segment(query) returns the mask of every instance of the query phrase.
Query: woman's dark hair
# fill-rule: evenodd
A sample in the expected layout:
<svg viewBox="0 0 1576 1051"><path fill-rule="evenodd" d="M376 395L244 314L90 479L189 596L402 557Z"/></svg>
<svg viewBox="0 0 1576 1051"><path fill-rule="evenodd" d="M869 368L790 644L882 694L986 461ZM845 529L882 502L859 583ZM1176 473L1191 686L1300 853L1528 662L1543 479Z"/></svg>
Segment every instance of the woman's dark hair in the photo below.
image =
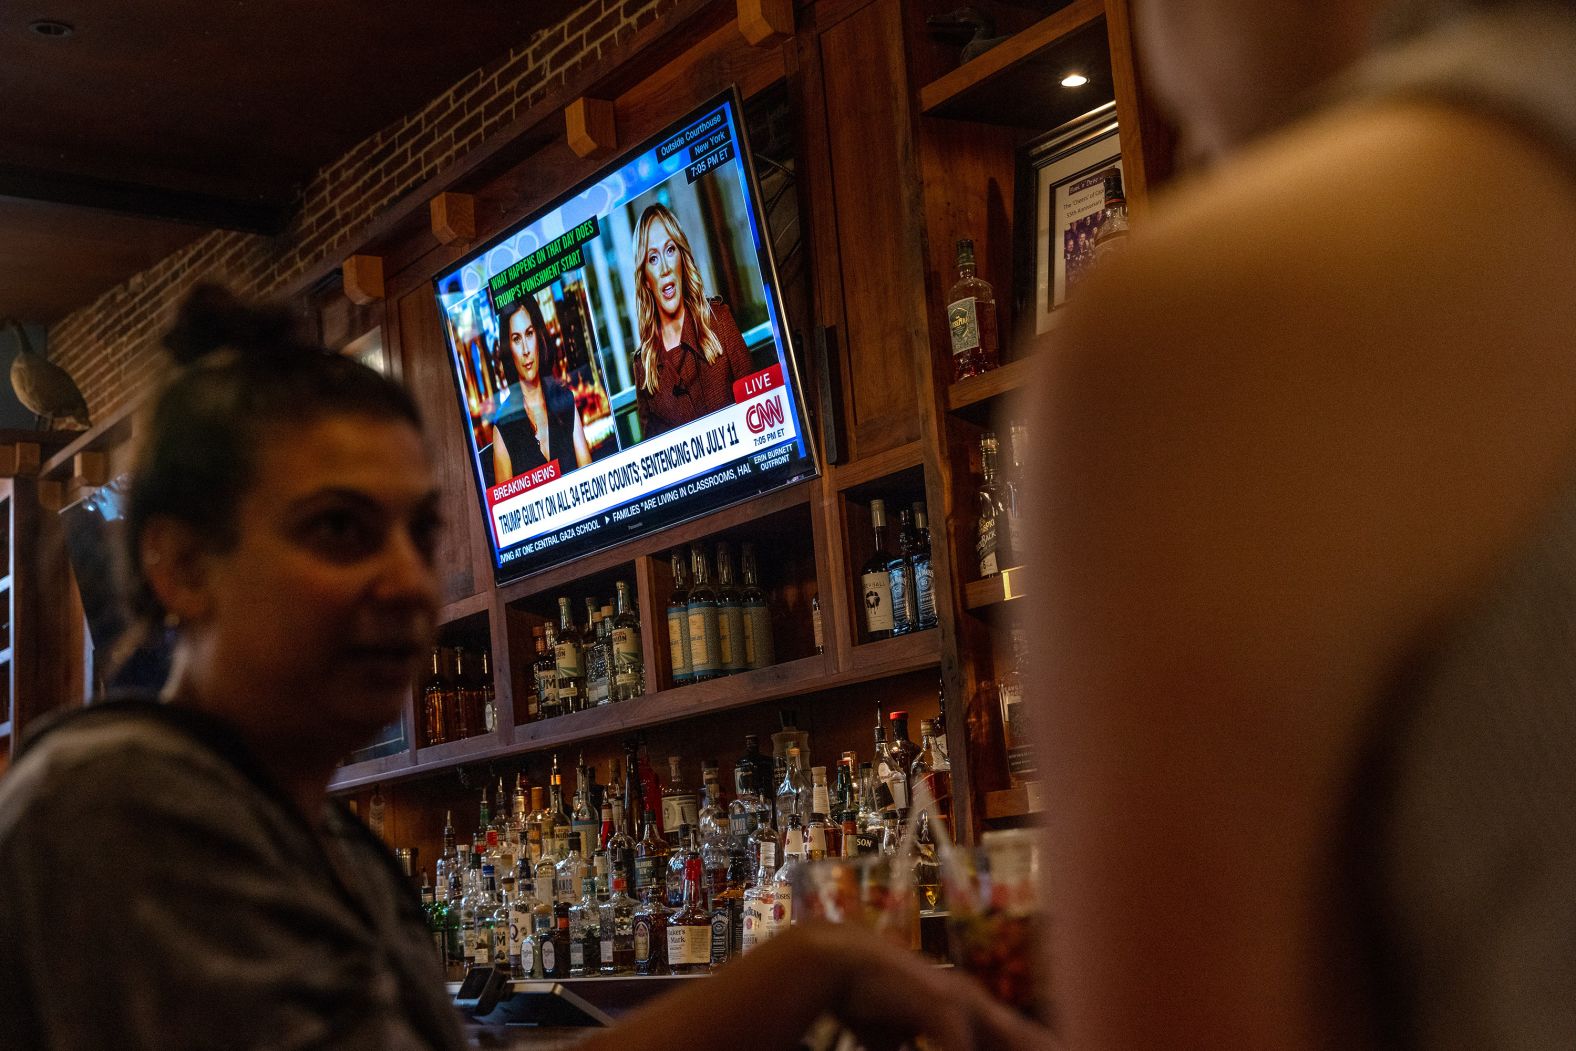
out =
<svg viewBox="0 0 1576 1051"><path fill-rule="evenodd" d="M503 361L507 380L511 383L521 382L510 345L509 327L512 317L522 309L528 313L536 333L539 377L549 374L548 352L550 345L544 317L534 294L526 293L516 301L517 305L507 310L500 318L501 357Z"/></svg>
<svg viewBox="0 0 1576 1051"><path fill-rule="evenodd" d="M147 584L140 560L140 539L150 519L166 516L190 524L220 551L235 543L237 505L254 480L256 452L272 429L347 414L421 425L419 413L406 389L368 366L299 338L292 315L283 307L246 305L218 286L205 285L193 290L164 340L179 369L154 400L133 467L124 534L129 611L144 628L158 624L165 612Z"/></svg>

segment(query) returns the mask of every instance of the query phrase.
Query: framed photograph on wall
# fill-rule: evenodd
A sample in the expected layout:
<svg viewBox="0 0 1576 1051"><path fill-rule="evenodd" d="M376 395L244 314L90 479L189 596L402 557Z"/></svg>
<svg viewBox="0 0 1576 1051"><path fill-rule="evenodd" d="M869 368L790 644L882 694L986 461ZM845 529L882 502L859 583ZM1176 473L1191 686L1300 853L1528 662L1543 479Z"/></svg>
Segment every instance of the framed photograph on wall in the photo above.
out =
<svg viewBox="0 0 1576 1051"><path fill-rule="evenodd" d="M1114 101L1043 135L1022 148L1019 159L1015 250L1017 341L1021 346L1056 327L1060 310L1088 268L1104 205L1104 175L1111 169L1122 170L1120 141Z"/></svg>

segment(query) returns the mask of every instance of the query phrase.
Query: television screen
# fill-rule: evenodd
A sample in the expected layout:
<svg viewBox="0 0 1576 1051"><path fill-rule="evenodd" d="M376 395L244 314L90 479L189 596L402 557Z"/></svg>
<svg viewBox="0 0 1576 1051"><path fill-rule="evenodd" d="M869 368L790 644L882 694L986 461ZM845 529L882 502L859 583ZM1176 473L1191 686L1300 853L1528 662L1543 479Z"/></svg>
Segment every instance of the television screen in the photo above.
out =
<svg viewBox="0 0 1576 1051"><path fill-rule="evenodd" d="M796 366L782 311L735 92L728 92L692 113L434 279L499 583L815 475Z"/></svg>

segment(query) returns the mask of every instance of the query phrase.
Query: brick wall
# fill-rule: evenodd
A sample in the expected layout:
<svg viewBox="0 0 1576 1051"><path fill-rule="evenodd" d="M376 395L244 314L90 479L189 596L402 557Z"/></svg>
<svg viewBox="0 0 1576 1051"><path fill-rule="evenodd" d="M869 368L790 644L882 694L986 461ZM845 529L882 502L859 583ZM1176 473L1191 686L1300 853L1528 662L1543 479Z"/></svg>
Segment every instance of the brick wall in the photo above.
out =
<svg viewBox="0 0 1576 1051"><path fill-rule="evenodd" d="M425 106L360 142L346 154L320 171L305 188L300 210L286 231L275 238L214 230L60 321L49 331L49 356L73 374L87 399L94 419L101 419L130 400L169 364L158 342L180 300L193 285L204 279L220 279L245 296L264 297L278 293L323 259L343 257L365 226L383 210L508 124L634 33L673 9L679 0L592 0L560 24L540 31L501 60L471 73Z"/></svg>

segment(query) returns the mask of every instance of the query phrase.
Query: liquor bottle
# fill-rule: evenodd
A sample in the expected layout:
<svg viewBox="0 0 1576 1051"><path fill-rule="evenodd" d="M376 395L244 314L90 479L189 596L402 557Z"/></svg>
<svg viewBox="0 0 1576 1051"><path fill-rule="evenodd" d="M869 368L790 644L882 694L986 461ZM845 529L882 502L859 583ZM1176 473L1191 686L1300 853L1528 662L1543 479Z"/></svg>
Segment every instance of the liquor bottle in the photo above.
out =
<svg viewBox="0 0 1576 1051"><path fill-rule="evenodd" d="M711 961L711 918L704 906L703 875L702 863L698 853L686 851L680 906L669 915L666 933L668 967L673 974L694 974L708 971ZM693 830L687 825L682 830L685 840L693 835Z"/></svg>
<svg viewBox="0 0 1576 1051"><path fill-rule="evenodd" d="M834 824L831 820L832 807L826 768L821 765L811 769L812 787L809 828L807 833L809 854L811 861L840 856L840 824Z"/></svg>
<svg viewBox="0 0 1576 1051"><path fill-rule="evenodd" d="M601 620L598 646L601 652L599 658L606 672L606 690L597 703L602 704L612 703L613 697L615 662L613 640L613 631L614 625L613 608L612 604L603 604L599 611Z"/></svg>
<svg viewBox="0 0 1576 1051"><path fill-rule="evenodd" d="M572 832L568 834L566 856L555 865L554 886L554 903L573 901L580 887L581 882L589 872L589 865L582 851L582 842L579 833Z"/></svg>
<svg viewBox="0 0 1576 1051"><path fill-rule="evenodd" d="M928 630L936 627L938 622L931 551L931 539L925 505L916 502L913 506L914 527L912 548L909 553L909 561L912 568L915 617L915 630Z"/></svg>
<svg viewBox="0 0 1576 1051"><path fill-rule="evenodd" d="M771 760L761 753L758 734L745 735L744 753L735 765L745 768L749 771L749 791L759 797L763 797L774 788Z"/></svg>
<svg viewBox="0 0 1576 1051"><path fill-rule="evenodd" d="M582 879L579 899L570 907L569 928L570 977L580 977L598 973L600 966L600 910L596 897L595 880L591 877Z"/></svg>
<svg viewBox="0 0 1576 1051"><path fill-rule="evenodd" d="M568 834L572 827L571 816L564 801L562 776L558 770L557 755L554 753L549 785L548 826L544 829L544 844L556 863L566 851Z"/></svg>
<svg viewBox="0 0 1576 1051"><path fill-rule="evenodd" d="M546 949L556 925L554 903L552 899L551 877L539 881L534 895L535 901L532 910L532 934L529 948L532 954L530 977L541 979L547 976L546 962L556 962ZM524 963L523 957L527 947L522 944L522 966Z"/></svg>
<svg viewBox="0 0 1576 1051"><path fill-rule="evenodd" d="M950 763L945 754L936 749L934 725L931 720L921 720L921 741L918 754L910 768L909 784L916 789L923 783L935 804L935 812L943 822L949 837L953 826L951 772ZM922 820L922 825L937 842L943 834L930 827L928 812Z"/></svg>
<svg viewBox="0 0 1576 1051"><path fill-rule="evenodd" d="M889 754L891 766L891 774L889 781L900 815L904 813L911 804L912 796L908 779L908 773L919 753L919 746L910 739L908 731L908 713L903 710L893 710L888 716L892 730L889 743Z"/></svg>
<svg viewBox="0 0 1576 1051"><path fill-rule="evenodd" d="M498 892L495 873L490 866L483 866L482 891L478 898L476 911L474 916L475 932L473 943L473 962L475 966L495 966L498 958L499 935L501 931L506 954L507 934L507 919L501 927L499 923Z"/></svg>
<svg viewBox="0 0 1576 1051"><path fill-rule="evenodd" d="M917 602L911 553L915 543L912 515L908 509L899 509L898 550L888 562L887 567L892 606L893 636L903 635L917 629Z"/></svg>
<svg viewBox="0 0 1576 1051"><path fill-rule="evenodd" d="M776 933L778 928L774 893L775 855L776 843L764 843L753 883L745 892L743 906L743 930L741 938L741 951L747 954Z"/></svg>
<svg viewBox="0 0 1576 1051"><path fill-rule="evenodd" d="M752 870L757 860L758 842L753 835L762 825L766 825L769 831L771 820L770 810L753 787L754 771L741 760L735 768L736 796L728 805L728 830L734 851L744 851L750 854L750 865Z"/></svg>
<svg viewBox="0 0 1576 1051"><path fill-rule="evenodd" d="M795 746L789 748L787 761L782 782L777 786L774 805L775 823L779 831L786 830L791 816L802 820L807 818L810 801L810 783L802 767L800 750Z"/></svg>
<svg viewBox="0 0 1576 1051"><path fill-rule="evenodd" d="M714 970L742 953L743 901L750 870L743 853L731 855L720 886L710 894L710 968Z"/></svg>
<svg viewBox="0 0 1576 1051"><path fill-rule="evenodd" d="M571 900L556 900L552 908L553 924L547 938L543 942L541 948L543 978L560 979L569 977L571 961L570 946L570 918Z"/></svg>
<svg viewBox="0 0 1576 1051"><path fill-rule="evenodd" d="M603 643L607 638L600 609L595 607L592 600L587 600L588 614L587 644L585 648L587 707L593 707L608 703L611 698L611 684L610 671Z"/></svg>
<svg viewBox="0 0 1576 1051"><path fill-rule="evenodd" d="M653 810L649 806L644 810L643 835L635 847L636 899L644 900L650 893L654 900L665 904L667 864L670 851L667 841L658 831Z"/></svg>
<svg viewBox="0 0 1576 1051"><path fill-rule="evenodd" d="M670 783L662 789L661 797L664 827L671 830L676 829L685 824L698 825L698 801L695 793L683 784L680 756L669 756Z"/></svg>
<svg viewBox="0 0 1576 1051"><path fill-rule="evenodd" d="M550 823L544 800L545 792L541 786L531 786L531 811L527 817L525 829L526 843L526 855L530 863L534 864L542 855Z"/></svg>
<svg viewBox="0 0 1576 1051"><path fill-rule="evenodd" d="M664 894L659 887L647 886L641 893L633 918L633 941L636 975L659 975L668 973L666 932L668 911Z"/></svg>
<svg viewBox="0 0 1576 1051"><path fill-rule="evenodd" d="M876 499L871 502L870 509L876 549L861 569L860 586L864 607L864 627L867 640L885 639L892 635L894 625L891 586L888 567L892 557L885 544L886 522L884 500Z"/></svg>
<svg viewBox="0 0 1576 1051"><path fill-rule="evenodd" d="M479 667L477 679L477 694L483 732L495 732L497 728L497 712L496 695L490 661L490 651L485 648L478 651Z"/></svg>
<svg viewBox="0 0 1576 1051"><path fill-rule="evenodd" d="M542 678L536 674L536 667L542 663L542 654L547 651L547 644L542 639L542 625L538 624L531 631L531 678L530 687L525 694L525 722L533 723L542 718Z"/></svg>
<svg viewBox="0 0 1576 1051"><path fill-rule="evenodd" d="M740 594L746 665L749 669L763 668L776 663L774 638L770 611L765 594L759 585L754 544L747 542L742 545L741 568L743 586Z"/></svg>
<svg viewBox="0 0 1576 1051"><path fill-rule="evenodd" d="M750 669L746 644L742 595L735 584L735 580L731 547L726 541L717 544L716 559L718 577L717 602L719 661L725 674L732 674Z"/></svg>
<svg viewBox="0 0 1576 1051"><path fill-rule="evenodd" d="M613 621L612 646L614 673L612 697L614 701L632 700L644 694L644 666L639 619L626 581L617 581L616 586L616 613Z"/></svg>
<svg viewBox="0 0 1576 1051"><path fill-rule="evenodd" d="M532 918L537 901L531 885L515 879L513 895L509 900L508 918L509 926L507 949L511 973L517 977L523 977L530 973L532 963L528 946L533 922Z"/></svg>
<svg viewBox="0 0 1576 1051"><path fill-rule="evenodd" d="M1000 571L1013 565L1012 538L1009 531L1010 518L1006 505L1005 495L997 475L998 441L993 433L985 431L980 440L982 484L977 496L977 532L976 551L979 571L981 578L997 575Z"/></svg>
<svg viewBox="0 0 1576 1051"><path fill-rule="evenodd" d="M879 795L877 791L877 780L872 763L860 763L858 781L859 799L856 820L858 827L857 853L862 855L874 853L879 843L879 835L881 824Z"/></svg>
<svg viewBox="0 0 1576 1051"><path fill-rule="evenodd" d="M581 634L575 623L571 602L566 596L558 599L560 615L555 651L557 697L558 707L562 713L584 710L586 694L584 651Z"/></svg>
<svg viewBox="0 0 1576 1051"><path fill-rule="evenodd" d="M1036 780L1037 766L1029 739L1023 694L1024 668L1027 658L1027 637L1025 629L1015 627L1012 631L1013 654L1008 670L999 679L998 690L1001 707L1009 773L1014 783L1019 785Z"/></svg>
<svg viewBox="0 0 1576 1051"><path fill-rule="evenodd" d="M818 595L811 595L811 608L813 640L816 654L824 654L824 630L821 609Z"/></svg>
<svg viewBox="0 0 1576 1051"><path fill-rule="evenodd" d="M834 807L838 812L837 819L840 829L840 857L854 857L859 855L858 792L855 786L857 779L857 759L850 753L846 753L839 765L838 782L835 791Z"/></svg>
<svg viewBox="0 0 1576 1051"><path fill-rule="evenodd" d="M1028 429L1024 424L1012 423L1008 431L1008 469L1001 484L1007 516L1006 536L1014 540L1025 535L1024 513L1026 509L1024 495L1026 482L1025 473L1025 458L1028 445ZM1011 556L1021 564L1023 553L1015 548ZM1004 564L1002 568L1010 568L1012 564Z"/></svg>
<svg viewBox="0 0 1576 1051"><path fill-rule="evenodd" d="M428 928L438 960L443 964L447 964L447 950L448 902L446 894L447 888L447 859L439 858L435 863L435 886L423 885L423 904Z"/></svg>
<svg viewBox="0 0 1576 1051"><path fill-rule="evenodd" d="M947 324L951 340L954 381L981 374L1000 366L995 301L992 285L977 276L973 240L961 238L957 243L957 262L958 278L947 294Z"/></svg>
<svg viewBox="0 0 1576 1051"><path fill-rule="evenodd" d="M716 595L710 584L708 560L700 544L691 548L691 562L694 581L688 595L687 607L690 659L694 681L699 682L719 677L723 674L720 653L718 614Z"/></svg>
<svg viewBox="0 0 1576 1051"><path fill-rule="evenodd" d="M446 695L446 717L451 740L470 737L477 731L467 709L469 695L463 664L463 651L457 647L448 651L448 665L451 688Z"/></svg>
<svg viewBox="0 0 1576 1051"><path fill-rule="evenodd" d="M728 812L723 800L723 794L719 780L718 765L714 758L702 762L702 786L698 803L697 820L702 841L714 834L728 835Z"/></svg>
<svg viewBox="0 0 1576 1051"><path fill-rule="evenodd" d="M599 933L600 937L599 972L603 975L624 975L633 973L635 968L634 917L637 904L627 893L628 884L625 876L615 871L611 895L599 906Z"/></svg>
<svg viewBox="0 0 1576 1051"><path fill-rule="evenodd" d="M1115 167L1102 172L1104 179L1104 206L1093 244L1093 263L1097 266L1120 253L1126 244L1129 232L1127 209L1121 171Z"/></svg>
<svg viewBox="0 0 1576 1051"><path fill-rule="evenodd" d="M792 814L784 833L783 862L773 877L774 915L776 922L775 934L785 931L793 921L792 900L795 875L804 863L807 844L805 833L798 814Z"/></svg>
<svg viewBox="0 0 1576 1051"><path fill-rule="evenodd" d="M687 579L683 549L674 549L670 555L673 580L673 589L667 609L668 633L670 643L673 686L678 687L695 681L690 652Z"/></svg>
<svg viewBox="0 0 1576 1051"><path fill-rule="evenodd" d="M448 703L445 697L452 687L442 671L441 653L439 647L434 647L431 656L432 673L423 687L423 729L426 744L433 745L443 743L450 739L446 717Z"/></svg>
<svg viewBox="0 0 1576 1051"><path fill-rule="evenodd" d="M708 900L725 889L729 870L734 856L733 843L724 819L722 824L713 826L709 832L703 829L698 832L703 873L703 890Z"/></svg>
<svg viewBox="0 0 1576 1051"><path fill-rule="evenodd" d="M599 814L591 804L591 772L587 766L582 751L576 770L576 784L573 807L571 811L571 831L578 836L583 849L589 853L596 849L599 830Z"/></svg>
<svg viewBox="0 0 1576 1051"><path fill-rule="evenodd" d="M667 835L662 819L661 790L656 772L650 761L649 752L642 733L637 733L635 738L638 776L642 802L642 814L646 810L656 810L656 827L659 835Z"/></svg>
<svg viewBox="0 0 1576 1051"><path fill-rule="evenodd" d="M610 880L622 876L627 888L635 874L635 855L636 839L629 830L632 826L633 819L629 817L627 809L621 814L613 814L610 804L604 803L604 827L611 826L602 849L606 857Z"/></svg>
<svg viewBox="0 0 1576 1051"><path fill-rule="evenodd" d="M667 895L666 904L670 911L682 906L683 896L683 884L689 860L692 854L699 859L699 850L693 843L694 827L688 824L680 825L675 835L675 845L669 856L665 881Z"/></svg>
<svg viewBox="0 0 1576 1051"><path fill-rule="evenodd" d="M548 718L564 714L557 697L556 630L552 624L545 624L543 628L544 639L543 646L533 665L533 672L537 687L536 692L541 718Z"/></svg>

